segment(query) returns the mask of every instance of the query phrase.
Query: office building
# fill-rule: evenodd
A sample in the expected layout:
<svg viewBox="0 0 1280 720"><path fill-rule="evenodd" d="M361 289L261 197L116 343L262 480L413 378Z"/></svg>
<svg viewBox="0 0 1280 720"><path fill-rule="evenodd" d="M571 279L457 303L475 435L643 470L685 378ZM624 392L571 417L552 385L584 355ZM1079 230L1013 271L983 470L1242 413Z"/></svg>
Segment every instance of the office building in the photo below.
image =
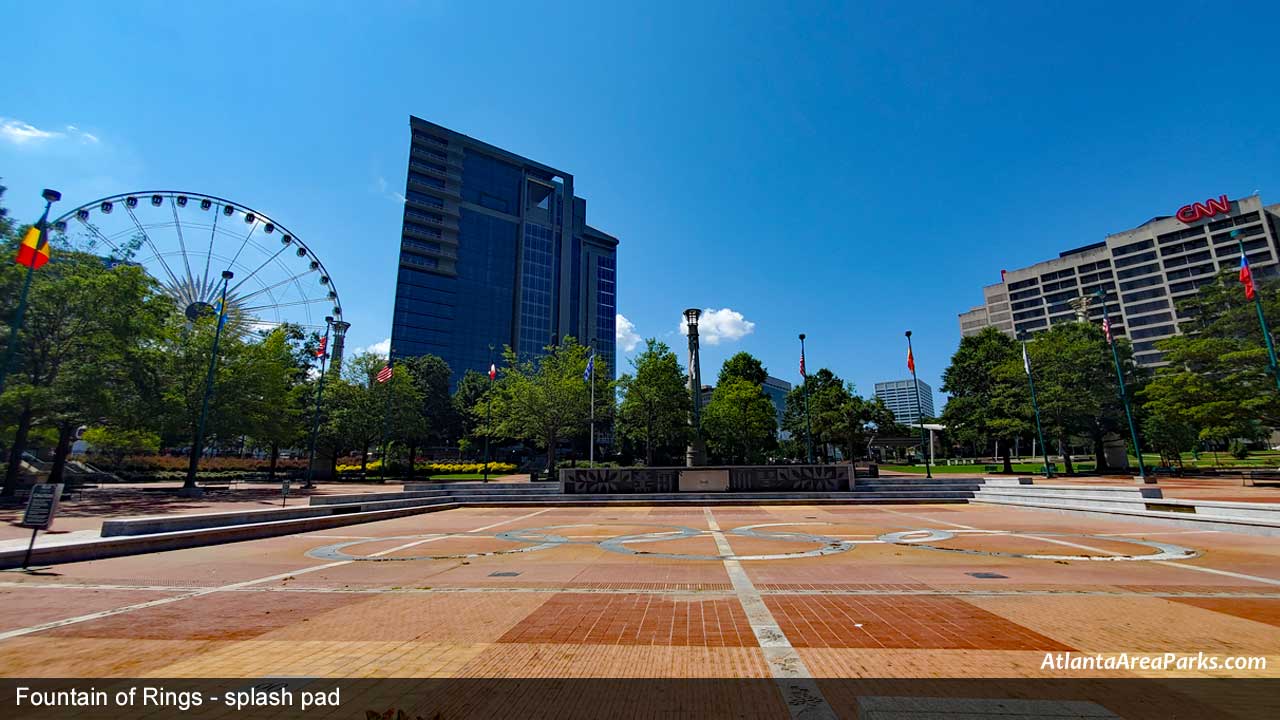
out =
<svg viewBox="0 0 1280 720"><path fill-rule="evenodd" d="M541 355L544 347L570 335L595 347L612 374L616 373L615 332L618 240L586 224L586 201L574 194L574 178L570 174L415 117L410 117L410 145L391 343L392 358L431 354L441 356L452 368L454 384L467 369L488 372L491 344L495 363L505 345L526 357Z"/></svg>
<svg viewBox="0 0 1280 720"><path fill-rule="evenodd" d="M1083 318L1100 323L1103 310L1093 297L1097 289L1105 292L1113 335L1129 337L1133 344L1136 362L1147 367L1163 364L1155 343L1179 333L1179 322L1191 319L1177 312L1176 300L1193 295L1221 270L1236 272L1240 264L1239 245L1230 232L1238 230L1244 237L1245 250L1255 279L1274 277L1280 272L1277 230L1280 226L1280 205L1264 206L1258 195L1232 200L1224 196L1183 206L1172 216L1158 216L1134 229L1109 235L1103 241L1061 253L1057 258L1016 270L1002 272L1002 282L983 287L983 304L959 315L961 334L968 337L991 325L1011 335L1043 330L1054 324ZM1091 298L1087 306L1080 307L1079 297Z"/></svg>
<svg viewBox="0 0 1280 720"><path fill-rule="evenodd" d="M875 394L894 414L895 419L899 424L909 425L918 423L920 418L920 408L923 407L924 418L934 418L933 390L925 381L919 381L919 405L917 401L916 386L912 379L898 380L875 383Z"/></svg>

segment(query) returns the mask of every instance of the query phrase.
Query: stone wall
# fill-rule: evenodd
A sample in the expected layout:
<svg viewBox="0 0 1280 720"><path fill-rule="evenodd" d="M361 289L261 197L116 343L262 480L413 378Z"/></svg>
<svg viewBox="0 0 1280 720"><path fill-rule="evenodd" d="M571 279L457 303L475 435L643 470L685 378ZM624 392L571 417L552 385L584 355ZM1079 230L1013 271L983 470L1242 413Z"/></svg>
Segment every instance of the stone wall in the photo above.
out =
<svg viewBox="0 0 1280 720"><path fill-rule="evenodd" d="M698 467L696 471L723 470L729 473L729 491L820 492L842 492L851 490L853 470L852 465L777 465L762 466ZM690 469L681 467L560 469L560 481L563 492L570 494L650 494L679 492L681 472Z"/></svg>

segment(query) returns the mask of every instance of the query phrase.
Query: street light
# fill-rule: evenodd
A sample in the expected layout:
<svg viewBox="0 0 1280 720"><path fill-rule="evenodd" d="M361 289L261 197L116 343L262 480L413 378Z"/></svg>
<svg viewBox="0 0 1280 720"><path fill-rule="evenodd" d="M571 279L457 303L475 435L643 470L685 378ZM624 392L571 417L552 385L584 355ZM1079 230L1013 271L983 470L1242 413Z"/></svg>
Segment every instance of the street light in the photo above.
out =
<svg viewBox="0 0 1280 720"><path fill-rule="evenodd" d="M904 332L908 343L909 354L908 352L909 365L912 375L915 392L916 402L917 419L920 427L921 447L921 451L926 469L926 479L932 479L931 470L928 455L926 451L925 444L926 440L919 384L917 374L915 368L911 337L912 337L912 331L908 330Z"/></svg>
<svg viewBox="0 0 1280 720"><path fill-rule="evenodd" d="M1110 324L1106 296L1101 287L1093 293L1099 299L1101 306L1105 339L1110 348L1117 377L1120 397L1125 413L1138 461L1140 479L1142 483L1154 482L1147 478L1143 457L1127 395L1126 388L1116 346L1111 336ZM1065 450L1070 453L1070 447Z"/></svg>
<svg viewBox="0 0 1280 720"><path fill-rule="evenodd" d="M220 337L227 313L227 291L229 280L234 277L234 273L228 269L221 272L222 284L219 303L217 307L215 333L197 430L194 442L190 452L188 471L181 494L188 497L198 497L202 494L196 483L199 459L202 454L204 435L210 398L213 388Z"/></svg>
<svg viewBox="0 0 1280 720"><path fill-rule="evenodd" d="M802 395L804 404L806 427L807 461L810 465L814 464L814 457L810 416L809 409L807 387L807 370L805 366L805 347L804 345L806 337L805 333L799 333L799 338L801 346Z"/></svg>
<svg viewBox="0 0 1280 720"><path fill-rule="evenodd" d="M333 322L333 316L325 316L326 331L322 345L324 351L321 355L320 375L318 383L317 393L313 418L313 426L310 439L307 471L304 489L314 489L313 475L321 405L325 374L325 363L329 355L328 341Z"/></svg>
<svg viewBox="0 0 1280 720"><path fill-rule="evenodd" d="M36 264L34 253L28 266L17 310L11 326L11 332L3 362L0 366L0 393L3 393L8 370L12 364L17 345L18 336L23 324L28 301L28 297ZM61 199L61 192L47 188L42 191L42 197L46 202L43 214L34 227L38 232L35 251L47 245L47 221L51 205Z"/></svg>

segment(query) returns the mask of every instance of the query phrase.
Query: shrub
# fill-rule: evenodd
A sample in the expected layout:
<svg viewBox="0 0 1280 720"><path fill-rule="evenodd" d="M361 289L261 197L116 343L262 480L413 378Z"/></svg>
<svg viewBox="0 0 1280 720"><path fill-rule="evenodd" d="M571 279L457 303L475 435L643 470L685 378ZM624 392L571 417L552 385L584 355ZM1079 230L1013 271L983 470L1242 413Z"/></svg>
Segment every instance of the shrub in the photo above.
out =
<svg viewBox="0 0 1280 720"><path fill-rule="evenodd" d="M484 463L456 462L422 462L414 464L417 474L429 476L434 475L457 474L480 474L484 472ZM509 463L489 462L489 474L508 474L515 471L516 465ZM360 472L360 465L356 463L342 463L337 465L337 471L341 474L356 473ZM394 461L388 466L389 474L396 475L403 474L407 471L404 462ZM367 467L368 472L373 473L379 472L382 466L380 460L373 460L368 462Z"/></svg>
<svg viewBox="0 0 1280 720"><path fill-rule="evenodd" d="M1239 440L1234 440L1230 443L1229 452L1233 458L1240 460L1246 459L1249 455L1249 450L1246 444Z"/></svg>

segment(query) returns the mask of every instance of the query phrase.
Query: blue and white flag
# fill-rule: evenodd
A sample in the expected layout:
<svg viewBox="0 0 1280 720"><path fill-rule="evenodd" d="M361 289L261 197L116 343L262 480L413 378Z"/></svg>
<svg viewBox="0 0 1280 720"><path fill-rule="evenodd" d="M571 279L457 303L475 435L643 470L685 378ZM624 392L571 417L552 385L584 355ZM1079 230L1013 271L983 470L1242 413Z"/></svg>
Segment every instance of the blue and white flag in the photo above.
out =
<svg viewBox="0 0 1280 720"><path fill-rule="evenodd" d="M590 382L594 369L594 360L595 354L593 350L589 358L583 377L585 382Z"/></svg>

